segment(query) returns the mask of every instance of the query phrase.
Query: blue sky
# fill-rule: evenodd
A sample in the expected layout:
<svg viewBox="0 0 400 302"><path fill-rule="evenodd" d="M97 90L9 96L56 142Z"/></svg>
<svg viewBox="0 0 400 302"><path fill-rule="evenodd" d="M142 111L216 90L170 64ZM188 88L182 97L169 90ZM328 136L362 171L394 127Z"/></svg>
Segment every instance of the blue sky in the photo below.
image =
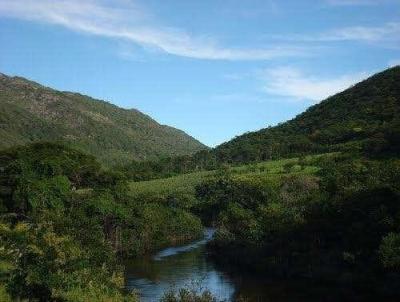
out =
<svg viewBox="0 0 400 302"><path fill-rule="evenodd" d="M374 73L400 63L400 0L245 0L0 0L0 73L23 76L59 90L75 91L108 101L125 108L137 108L162 123L182 129L208 145L214 146L244 132L255 130L287 120L328 96L340 91Z"/></svg>

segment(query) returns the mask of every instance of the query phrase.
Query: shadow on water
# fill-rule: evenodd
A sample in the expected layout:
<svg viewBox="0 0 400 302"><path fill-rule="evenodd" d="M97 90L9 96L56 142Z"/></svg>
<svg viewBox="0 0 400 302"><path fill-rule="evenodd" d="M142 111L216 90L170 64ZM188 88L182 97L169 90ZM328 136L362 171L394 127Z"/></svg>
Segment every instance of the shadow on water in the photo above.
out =
<svg viewBox="0 0 400 302"><path fill-rule="evenodd" d="M214 229L206 229L203 239L184 246L168 248L151 257L132 260L126 263L126 288L138 291L141 297L141 301L148 302L154 302L159 300L165 292L171 289L178 289L184 287L194 288L198 290L208 289L220 301L233 301L239 296L251 302L284 302L327 301L366 301L358 298L354 295L343 294L331 289L324 288L306 281L291 283L263 278L259 276L250 275L217 265L208 257L206 243L213 237Z"/></svg>
<svg viewBox="0 0 400 302"><path fill-rule="evenodd" d="M214 233L214 229L206 229L203 239L185 246L168 248L149 258L130 261L126 264L126 288L138 290L141 297L141 301L157 301L162 296L164 292L170 289L178 289L184 287L194 287L198 289L208 289L220 300L231 301L234 294L235 288L228 276L222 272L217 270L213 264L206 258L206 244L212 237Z"/></svg>

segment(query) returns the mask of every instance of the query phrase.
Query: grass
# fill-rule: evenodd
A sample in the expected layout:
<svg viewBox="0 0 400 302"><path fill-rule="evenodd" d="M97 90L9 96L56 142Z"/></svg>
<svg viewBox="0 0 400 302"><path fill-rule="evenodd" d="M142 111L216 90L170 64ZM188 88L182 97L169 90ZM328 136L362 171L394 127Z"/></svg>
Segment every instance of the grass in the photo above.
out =
<svg viewBox="0 0 400 302"><path fill-rule="evenodd" d="M328 153L324 154L306 156L304 159L295 158L267 161L246 165L232 167L230 170L234 177L243 179L254 178L275 178L291 174L315 174L319 169L317 162L321 158L335 155L337 153ZM206 180L206 179L215 175L216 171L201 171L160 179L130 183L131 196L141 196L145 195L164 197L175 194L194 195L196 186Z"/></svg>
<svg viewBox="0 0 400 302"><path fill-rule="evenodd" d="M0 301L3 302L10 302L12 301L11 298L7 292L3 281L5 280L7 276L9 271L12 269L12 265L11 263L6 261L0 260Z"/></svg>
<svg viewBox="0 0 400 302"><path fill-rule="evenodd" d="M6 273L13 268L12 264L10 262L2 260L0 260L0 276L4 274L5 273Z"/></svg>
<svg viewBox="0 0 400 302"><path fill-rule="evenodd" d="M12 301L11 298L7 292L5 287L4 285L0 283L0 301L3 302L10 302Z"/></svg>
<svg viewBox="0 0 400 302"><path fill-rule="evenodd" d="M204 171L200 172L189 173L163 179L149 180L151 181L131 182L130 185L131 192L134 196L143 195L147 195L168 196L174 194L188 194L190 195L195 193L195 187L209 177L215 174L215 171Z"/></svg>

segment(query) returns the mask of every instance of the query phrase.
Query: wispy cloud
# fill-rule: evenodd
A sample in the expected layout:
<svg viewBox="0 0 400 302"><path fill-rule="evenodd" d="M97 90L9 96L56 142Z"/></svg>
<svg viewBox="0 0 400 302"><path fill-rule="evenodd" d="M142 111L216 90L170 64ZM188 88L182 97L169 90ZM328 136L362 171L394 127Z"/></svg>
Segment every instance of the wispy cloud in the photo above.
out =
<svg viewBox="0 0 400 302"><path fill-rule="evenodd" d="M262 74L262 79L265 83L264 89L268 94L288 97L292 97L296 100L311 100L315 102L322 100L343 90L360 81L366 77L366 73L361 73L341 76L334 78L323 79L319 77L308 76L296 68L288 67L279 67L277 68L265 70Z"/></svg>
<svg viewBox="0 0 400 302"><path fill-rule="evenodd" d="M379 26L354 26L338 28L319 33L311 34L288 35L282 39L291 41L314 42L329 42L346 41L373 42L389 42L400 43L400 22L389 22Z"/></svg>
<svg viewBox="0 0 400 302"><path fill-rule="evenodd" d="M339 29L333 30L324 34L319 36L319 40L332 41L346 40L361 41L373 42L386 41L400 41L400 22L390 22L381 26L371 27L365 26L361 26L347 27Z"/></svg>
<svg viewBox="0 0 400 302"><path fill-rule="evenodd" d="M288 45L277 45L254 49L242 49L221 46L216 40L207 36L194 36L180 29L148 24L139 8L131 4L126 5L127 1L118 1L119 4L124 3L123 7L115 8L115 0L112 7L109 1L93 0L84 1L78 0L60 0L56 1L50 0L0 0L0 15L36 22L42 22L60 26L79 32L133 42L145 48L159 51L174 55L199 59L224 60L267 60L279 57L306 55L309 51L301 47Z"/></svg>

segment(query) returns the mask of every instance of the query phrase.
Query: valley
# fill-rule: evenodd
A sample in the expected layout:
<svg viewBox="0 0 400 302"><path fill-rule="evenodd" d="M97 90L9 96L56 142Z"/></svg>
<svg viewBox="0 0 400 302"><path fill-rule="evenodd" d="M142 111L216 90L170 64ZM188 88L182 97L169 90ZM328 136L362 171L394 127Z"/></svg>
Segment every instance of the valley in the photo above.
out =
<svg viewBox="0 0 400 302"><path fill-rule="evenodd" d="M245 134L212 149L206 147L185 134L159 125L148 117L117 108L112 105L68 93L54 91L23 79L2 76L0 90L3 143L0 155L0 301L116 301L206 302L235 301L319 301L322 294L330 301L374 299L398 300L400 229L400 114L400 66L384 71L312 107L294 119L276 126ZM46 127L58 124L60 118L70 115L80 121L84 108L91 107L90 120L82 119L75 130L66 122L53 137ZM69 140L71 131L94 133L104 136L104 140L83 136L78 140ZM138 135L120 149L115 148L139 128L143 130L143 143ZM30 100L45 109L45 114L36 107L30 107ZM114 126L104 125L106 116ZM24 119L11 119L19 112ZM70 103L80 105L71 110Z"/></svg>

